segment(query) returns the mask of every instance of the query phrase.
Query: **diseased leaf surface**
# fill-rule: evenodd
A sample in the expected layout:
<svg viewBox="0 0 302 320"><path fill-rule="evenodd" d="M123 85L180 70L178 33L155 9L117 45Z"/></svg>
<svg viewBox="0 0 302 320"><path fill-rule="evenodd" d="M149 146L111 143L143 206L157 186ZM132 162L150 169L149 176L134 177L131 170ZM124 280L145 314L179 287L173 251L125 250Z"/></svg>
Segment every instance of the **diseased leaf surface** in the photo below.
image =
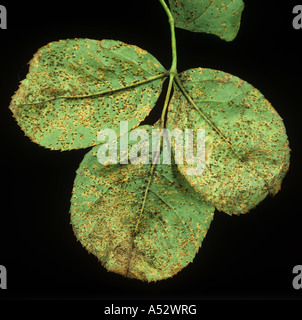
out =
<svg viewBox="0 0 302 320"><path fill-rule="evenodd" d="M240 27L241 16L244 6L243 0L169 0L171 11L175 20L176 27L182 28L190 31L214 34L227 41L232 41L236 36Z"/></svg>
<svg viewBox="0 0 302 320"><path fill-rule="evenodd" d="M147 116L157 100L162 88L163 78L155 80L136 86L131 85L150 79L166 72L162 65L149 53L135 46L112 40L71 39L52 42L38 50L30 62L30 68L27 77L22 81L18 90L12 99L10 107L19 125L33 141L47 148L65 150L83 148L95 145L97 141L97 133L104 128L118 128L120 120L129 120L129 129L137 126Z"/></svg>
<svg viewBox="0 0 302 320"><path fill-rule="evenodd" d="M192 129L205 128L205 171L200 175L190 176L186 174L186 165L179 164L178 168L198 193L218 209L229 214L235 214L244 213L254 207L269 194L275 195L280 189L282 180L289 168L289 145L283 121L276 111L258 90L246 82L234 76L221 71L199 68L188 70L182 73L180 77L184 87L197 106L197 111L176 85L173 97L169 106L168 128ZM200 113L201 111L208 121Z"/></svg>
<svg viewBox="0 0 302 320"><path fill-rule="evenodd" d="M146 198L145 207L141 214L142 205L150 174L151 165L143 164L114 165L104 166L97 162L97 146L87 153L77 172L71 202L71 222L76 236L87 250L95 255L107 270L129 277L147 281L156 281L173 276L193 260L205 236L213 217L214 207L204 202L177 170L175 165L157 165L152 178L150 188Z"/></svg>

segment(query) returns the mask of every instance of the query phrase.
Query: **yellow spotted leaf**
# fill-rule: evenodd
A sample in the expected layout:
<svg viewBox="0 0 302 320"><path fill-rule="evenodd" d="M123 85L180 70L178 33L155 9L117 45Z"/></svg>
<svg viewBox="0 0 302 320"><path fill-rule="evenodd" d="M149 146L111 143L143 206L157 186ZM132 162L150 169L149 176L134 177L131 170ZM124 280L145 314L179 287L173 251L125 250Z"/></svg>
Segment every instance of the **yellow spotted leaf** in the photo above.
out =
<svg viewBox="0 0 302 320"><path fill-rule="evenodd" d="M106 269L124 276L150 282L164 279L173 276L190 263L194 258L199 249L213 218L214 208L211 204L204 202L198 194L177 170L175 165L160 164L154 165L141 163L124 165L119 164L104 166L98 162L98 145L87 153L77 172L71 202L71 221L76 237L87 250L95 255Z"/></svg>
<svg viewBox="0 0 302 320"><path fill-rule="evenodd" d="M31 140L43 146L51 149L66 150L84 148L97 144L97 135L100 130L106 128L118 128L120 120L129 120L129 131L140 124L150 112L159 97L166 74L166 70L152 55L136 46L113 40L69 39L50 43L37 51L30 63L29 73L20 84L18 91L12 98L10 108L20 127Z"/></svg>
<svg viewBox="0 0 302 320"><path fill-rule="evenodd" d="M241 0L169 0L172 14L175 20L176 27L195 32L200 32L212 34L219 36L222 39L226 41L233 41L237 34L240 26L241 15L244 8L244 2Z"/></svg>
<svg viewBox="0 0 302 320"><path fill-rule="evenodd" d="M256 206L269 194L274 195L280 190L282 181L289 167L289 158L290 152L289 145L284 124L280 116L261 92L248 83L237 77L221 71L203 68L198 68L185 71L180 76L178 81L180 88L176 85L173 97L169 106L168 127L171 131L175 128L183 129L205 129L205 168L201 175L187 175L187 164L178 164L178 169L199 194L206 200L212 203L216 208L229 214L236 214L245 213Z"/></svg>

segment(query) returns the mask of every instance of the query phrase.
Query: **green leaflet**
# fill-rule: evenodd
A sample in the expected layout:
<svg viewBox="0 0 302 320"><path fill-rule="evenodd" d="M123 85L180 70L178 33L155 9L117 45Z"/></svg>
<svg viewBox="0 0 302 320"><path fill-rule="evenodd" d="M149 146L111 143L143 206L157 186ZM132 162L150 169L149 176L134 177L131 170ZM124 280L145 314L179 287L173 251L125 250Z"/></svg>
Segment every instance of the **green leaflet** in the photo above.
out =
<svg viewBox="0 0 302 320"><path fill-rule="evenodd" d="M171 11L174 18L176 27L182 28L194 32L202 32L214 34L227 41L233 41L237 34L240 26L241 15L244 8L244 4L242 0L169 0Z"/></svg>
<svg viewBox="0 0 302 320"><path fill-rule="evenodd" d="M186 174L187 165L178 164L178 168L198 193L218 209L229 214L235 214L244 213L254 207L269 194L275 195L279 190L282 181L289 167L289 145L284 125L282 119L271 105L257 89L239 78L223 72L210 69L197 68L188 70L181 74L179 83L182 90L175 86L174 94L169 106L168 129L179 128L205 129L205 158L206 166L204 172L200 175L190 176Z"/></svg>
<svg viewBox="0 0 302 320"><path fill-rule="evenodd" d="M142 164L114 165L104 166L98 163L97 157L98 145L87 153L77 172L71 202L71 222L76 236L87 250L95 255L107 270L144 281L156 281L173 276L193 260L205 236L213 217L214 207L204 202L177 170L175 165L157 165L152 173L151 164ZM145 192L150 181L150 188Z"/></svg>
<svg viewBox="0 0 302 320"><path fill-rule="evenodd" d="M161 91L166 71L160 63L149 53L133 45L128 45L120 41L108 40L99 41L88 39L70 39L50 43L38 50L31 61L28 75L21 83L19 89L13 97L10 106L16 120L27 136L40 145L53 149L66 150L84 148L97 144L97 134L101 128L116 128L121 120L128 120L130 129L136 127L149 113L155 104Z"/></svg>

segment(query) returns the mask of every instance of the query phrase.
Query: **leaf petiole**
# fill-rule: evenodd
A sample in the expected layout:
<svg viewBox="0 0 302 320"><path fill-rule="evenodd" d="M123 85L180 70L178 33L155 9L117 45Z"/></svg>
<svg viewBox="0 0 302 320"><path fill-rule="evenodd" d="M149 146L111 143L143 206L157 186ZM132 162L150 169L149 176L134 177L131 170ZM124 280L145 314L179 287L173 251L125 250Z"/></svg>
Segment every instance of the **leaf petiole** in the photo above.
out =
<svg viewBox="0 0 302 320"><path fill-rule="evenodd" d="M171 67L169 71L169 82L164 104L163 109L161 114L160 125L160 130L165 129L165 118L167 111L172 90L174 79L177 74L177 58L176 43L175 30L174 19L171 13L169 8L164 0L159 0L164 9L167 14L169 21L171 33L172 60ZM142 204L140 212L134 230L134 237L138 233L138 229L141 218L144 211L147 197L156 166L157 161L151 165L150 173L147 186L146 187ZM162 144L162 140L161 138L157 147L156 158L160 157L160 152Z"/></svg>
<svg viewBox="0 0 302 320"><path fill-rule="evenodd" d="M147 186L146 187L142 204L140 211L134 230L134 236L138 233L138 229L145 207L147 196L149 191L156 166L157 161L160 156L160 154L162 143L162 136L159 140L158 146L157 146L156 150L155 160L151 167ZM170 73L169 78L169 82L162 113L160 121L160 130L164 129L165 127L165 118L167 110L167 106L168 107L174 79L175 75L172 73Z"/></svg>
<svg viewBox="0 0 302 320"><path fill-rule="evenodd" d="M171 73L170 72L169 78L169 82L167 91L163 108L161 116L161 120L160 129L164 129L165 125L165 118L167 110L169 103L170 98L172 89L175 76L175 74Z"/></svg>

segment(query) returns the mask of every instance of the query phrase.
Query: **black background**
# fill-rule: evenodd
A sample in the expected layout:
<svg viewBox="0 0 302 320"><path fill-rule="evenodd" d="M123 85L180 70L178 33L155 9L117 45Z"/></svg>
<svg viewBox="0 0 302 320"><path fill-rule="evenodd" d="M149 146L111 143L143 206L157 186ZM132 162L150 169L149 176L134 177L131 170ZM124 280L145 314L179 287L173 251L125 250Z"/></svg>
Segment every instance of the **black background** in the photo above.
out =
<svg viewBox="0 0 302 320"><path fill-rule="evenodd" d="M222 70L238 76L258 88L272 104L284 120L292 149L290 169L277 196L273 198L268 198L248 214L240 216L231 216L217 212L202 247L192 264L171 279L149 284L127 279L107 271L76 240L69 222L69 204L75 172L87 150L64 152L50 151L31 142L16 124L8 108L12 96L27 73L27 64L37 50L51 41L68 38L114 39L137 45L151 52L168 70L171 62L169 25L165 14L158 1L137 1L110 1L104 5L102 1L65 4L61 1L43 2L0 1L8 10L8 30L0 30L0 137L1 141L0 160L1 201L0 206L0 264L6 266L8 274L8 290L0 290L0 299L115 299L119 298L208 299L296 299L302 297L302 290L295 290L292 286L292 270L295 265L302 264L301 200L301 128L300 121L301 113L302 75L301 48L302 30L295 30L292 26L292 9L299 1L275 1L247 0L240 31L235 41L228 43L210 35L193 33L177 29L178 61L178 71L200 66Z"/></svg>

